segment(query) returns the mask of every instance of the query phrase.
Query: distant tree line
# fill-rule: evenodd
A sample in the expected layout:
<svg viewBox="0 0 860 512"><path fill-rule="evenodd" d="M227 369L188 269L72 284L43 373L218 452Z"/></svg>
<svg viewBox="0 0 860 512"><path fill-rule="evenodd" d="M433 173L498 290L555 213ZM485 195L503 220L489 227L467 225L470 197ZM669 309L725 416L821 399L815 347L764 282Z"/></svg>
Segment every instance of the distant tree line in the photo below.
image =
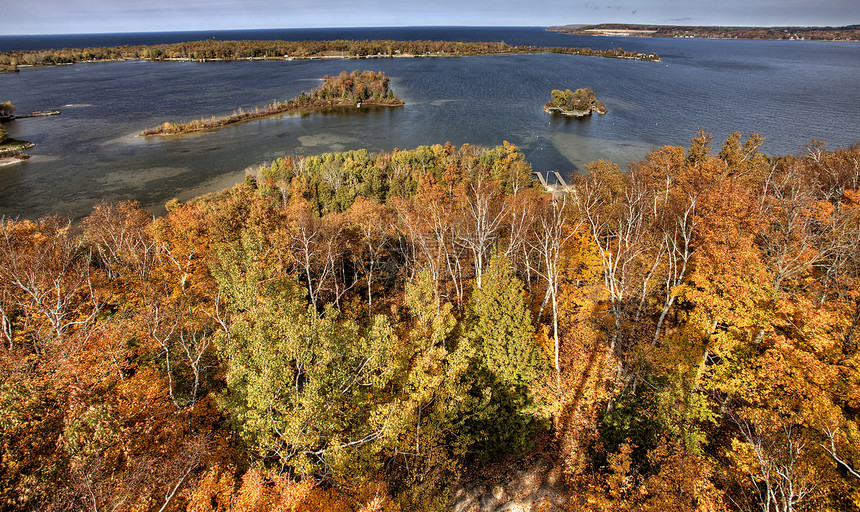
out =
<svg viewBox="0 0 860 512"><path fill-rule="evenodd" d="M0 66L8 67L64 64L80 62L148 59L156 61L178 59L201 61L212 60L230 61L234 60L336 57L362 58L369 57L419 56L469 56L480 55L554 53L646 60L659 60L656 53L642 53L625 51L621 49L595 50L585 48L514 46L499 42L398 41L353 41L343 40L321 41L225 41L206 40L200 41L170 44L27 51L13 51L0 54Z"/></svg>
<svg viewBox="0 0 860 512"><path fill-rule="evenodd" d="M744 27L718 26L684 26L662 25L610 24L597 24L599 25L550 27L551 30L574 34L593 35L602 31L636 31L636 36L665 37L681 38L685 37L700 38L784 40L793 39L818 40L860 40L860 25L853 25L838 27Z"/></svg>

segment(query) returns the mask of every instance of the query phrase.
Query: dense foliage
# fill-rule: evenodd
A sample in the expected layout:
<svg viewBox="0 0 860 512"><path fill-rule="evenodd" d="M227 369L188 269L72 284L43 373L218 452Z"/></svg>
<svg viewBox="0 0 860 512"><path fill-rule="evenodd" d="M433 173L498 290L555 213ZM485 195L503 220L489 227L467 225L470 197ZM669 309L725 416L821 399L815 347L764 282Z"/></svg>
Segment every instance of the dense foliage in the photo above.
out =
<svg viewBox="0 0 860 512"><path fill-rule="evenodd" d="M732 134L714 156L709 135L699 132L689 148L662 146L624 172L611 162L597 161L554 199L537 188L517 147L434 146L374 155L363 151L276 160L240 186L187 203L170 202L167 215L156 219L131 202L101 204L78 227L56 217L2 223L0 241L0 502L5 510L299 510L303 511L442 510L456 478L501 455L527 453L537 432L552 434L551 454L566 476L570 510L856 510L860 504L858 328L860 324L860 146L830 152L812 142L799 157L769 157L757 151L762 139Z"/></svg>
<svg viewBox="0 0 860 512"><path fill-rule="evenodd" d="M238 111L229 116L195 120L187 123L173 123L167 122L155 128L144 130L141 135L167 135L187 133L212 129L236 123L265 117L281 113L349 106L354 107L362 104L373 105L398 106L403 104L388 87L390 79L380 72L354 70L351 74L344 71L335 77L325 76L320 86L308 93L304 92L299 96L284 102L277 101L260 109L256 108L251 112Z"/></svg>
<svg viewBox="0 0 860 512"><path fill-rule="evenodd" d="M17 51L0 53L0 66L16 67L22 65L50 65L92 61L149 59L158 61L175 59L205 61L211 60L280 59L296 59L330 57L349 57L354 58L412 56L468 56L479 55L553 53L647 60L659 60L657 54L625 51L621 49L597 50L586 48L514 46L499 42L402 41L348 41L344 40L322 41L227 41L205 40L184 43L76 49Z"/></svg>
<svg viewBox="0 0 860 512"><path fill-rule="evenodd" d="M545 104L545 110L549 111L557 111L562 113L589 114L594 110L601 114L605 114L606 110L605 106L601 101L597 100L593 91L589 88L580 88L573 92L569 89L563 90L551 90L551 100Z"/></svg>
<svg viewBox="0 0 860 512"><path fill-rule="evenodd" d="M7 101L7 102L0 103L0 118L6 118L14 116L15 109L13 104Z"/></svg>
<svg viewBox="0 0 860 512"><path fill-rule="evenodd" d="M8 118L14 115L14 106L9 102L0 103L0 119L4 118ZM3 143L8 137L8 133L2 125L0 125L0 143Z"/></svg>
<svg viewBox="0 0 860 512"><path fill-rule="evenodd" d="M24 160L30 157L23 152L34 145L30 142L11 139L4 125L0 124L0 158L5 160L12 158L20 160ZM4 102L0 104L0 123L14 119L15 106L10 102Z"/></svg>

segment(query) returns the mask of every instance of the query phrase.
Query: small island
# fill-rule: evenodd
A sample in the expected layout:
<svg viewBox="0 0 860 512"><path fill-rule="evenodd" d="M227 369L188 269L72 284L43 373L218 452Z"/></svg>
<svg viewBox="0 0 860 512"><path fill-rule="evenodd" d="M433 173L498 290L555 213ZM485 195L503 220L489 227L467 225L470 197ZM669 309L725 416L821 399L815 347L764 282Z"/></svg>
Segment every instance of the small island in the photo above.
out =
<svg viewBox="0 0 860 512"><path fill-rule="evenodd" d="M219 128L228 125L283 113L315 111L336 108L371 106L402 106L404 102L396 96L388 86L390 79L381 72L355 70L351 74L344 71L335 77L325 76L321 85L309 93L304 92L300 95L285 102L276 101L269 105L246 112L239 110L228 116L203 119L182 123L173 123L167 122L157 127L145 130L140 135L145 136L182 134Z"/></svg>
<svg viewBox="0 0 860 512"><path fill-rule="evenodd" d="M580 88L573 92L568 89L563 91L554 89L551 93L551 100L545 104L544 111L548 113L558 113L562 115L573 117L583 117L590 116L594 111L603 116L606 112L606 108L602 102L596 99L594 92L589 88Z"/></svg>

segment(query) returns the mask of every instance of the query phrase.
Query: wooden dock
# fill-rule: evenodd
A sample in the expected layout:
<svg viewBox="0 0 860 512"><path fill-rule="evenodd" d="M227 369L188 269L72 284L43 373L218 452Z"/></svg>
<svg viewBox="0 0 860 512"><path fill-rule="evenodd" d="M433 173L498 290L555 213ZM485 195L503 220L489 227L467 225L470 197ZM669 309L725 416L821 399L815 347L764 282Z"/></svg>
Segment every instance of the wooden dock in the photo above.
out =
<svg viewBox="0 0 860 512"><path fill-rule="evenodd" d="M547 192L551 193L555 196L560 194L569 193L573 188L572 186L567 184L565 180L562 176L559 171L551 171L544 173L538 171L534 171L533 174L538 180ZM550 176L555 177L555 183L550 183L548 179Z"/></svg>

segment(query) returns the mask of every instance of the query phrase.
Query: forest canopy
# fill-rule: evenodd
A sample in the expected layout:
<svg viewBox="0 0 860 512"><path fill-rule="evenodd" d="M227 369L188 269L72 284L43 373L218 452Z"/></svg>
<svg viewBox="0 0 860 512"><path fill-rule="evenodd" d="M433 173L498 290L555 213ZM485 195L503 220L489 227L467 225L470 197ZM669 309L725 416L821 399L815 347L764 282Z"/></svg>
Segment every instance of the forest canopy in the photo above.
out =
<svg viewBox="0 0 860 512"><path fill-rule="evenodd" d="M541 190L519 148L438 145L374 154L363 150L275 160L232 189L184 203L171 201L164 216L155 218L133 202L101 203L78 225L54 216L32 221L3 220L0 241L0 458L0 496L4 509L395 511L444 509L451 488L494 460L542 451L563 472L569 510L852 510L860 506L860 434L858 430L860 303L860 146L830 151L816 140L796 156L771 157L760 152L761 136L733 134L715 151L709 134L700 131L687 148L664 145L623 171L614 162L596 161L555 197Z"/></svg>
<svg viewBox="0 0 860 512"><path fill-rule="evenodd" d="M604 104L596 98L595 94L589 87L576 89L573 93L570 89L551 91L551 99L545 104L544 108L548 113L553 112L558 112L565 115L588 115L595 111L602 115L606 113L606 108Z"/></svg>

